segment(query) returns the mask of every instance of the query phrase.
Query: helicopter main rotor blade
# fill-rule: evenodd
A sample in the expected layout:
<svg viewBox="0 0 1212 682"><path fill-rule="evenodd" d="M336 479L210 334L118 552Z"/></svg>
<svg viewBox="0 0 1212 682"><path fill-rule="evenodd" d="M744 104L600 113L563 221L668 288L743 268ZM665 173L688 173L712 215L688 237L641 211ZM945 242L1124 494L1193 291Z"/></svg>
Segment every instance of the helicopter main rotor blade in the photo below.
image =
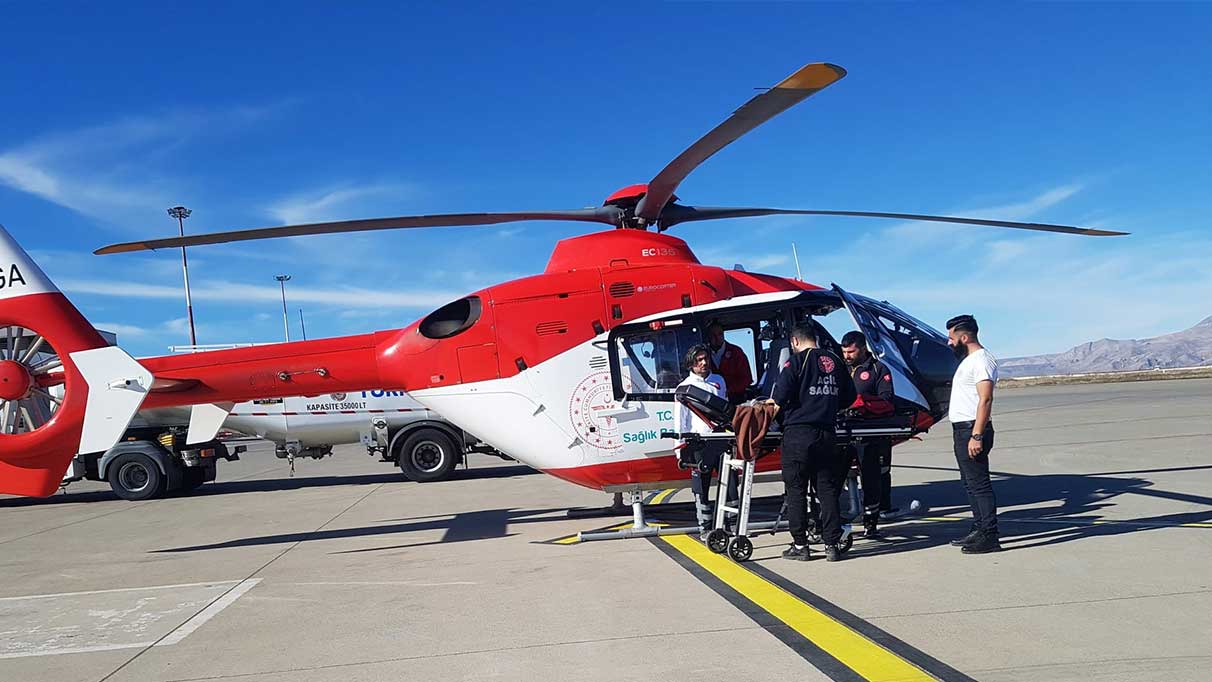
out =
<svg viewBox="0 0 1212 682"><path fill-rule="evenodd" d="M532 221L568 221L591 222L619 225L621 210L613 205L583 209L529 212L441 214L329 222L222 232L113 244L98 249L93 253L100 255L159 249L295 236L413 228L491 225L511 222Z"/></svg>
<svg viewBox="0 0 1212 682"><path fill-rule="evenodd" d="M769 90L754 97L738 109L726 120L690 146L658 173L648 184L647 193L636 206L636 216L650 223L655 222L681 182L698 166L721 149L773 117L844 77L847 73L842 67L826 63L813 63L803 67Z"/></svg>
<svg viewBox="0 0 1212 682"><path fill-rule="evenodd" d="M718 219L782 215L797 215L859 217L935 222L1011 228L1090 236L1120 236L1130 234L1125 232L1041 223L1033 223L947 216L900 213L822 210L802 210L762 208L694 207L671 204L662 214L659 229L663 231L679 223Z"/></svg>

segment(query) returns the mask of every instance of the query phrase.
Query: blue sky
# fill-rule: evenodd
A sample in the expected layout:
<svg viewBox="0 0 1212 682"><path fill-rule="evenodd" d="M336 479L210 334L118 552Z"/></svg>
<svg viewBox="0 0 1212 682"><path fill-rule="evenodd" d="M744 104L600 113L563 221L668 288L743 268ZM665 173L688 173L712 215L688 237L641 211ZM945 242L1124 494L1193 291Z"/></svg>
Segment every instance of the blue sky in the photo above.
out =
<svg viewBox="0 0 1212 682"><path fill-rule="evenodd" d="M96 257L90 251L106 243L176 234L164 208L183 203L195 211L185 227L191 233L333 219L463 211L573 208L597 204L618 187L645 180L749 97L809 61L830 61L846 67L850 76L725 149L690 176L677 193L688 203L963 214L1128 229L1131 238L1103 239L855 219L777 218L690 224L674 228L707 263L794 275L789 244L797 243L805 279L882 297L937 325L959 311L978 315L989 346L1001 356L1063 350L1086 339L1148 336L1184 328L1211 314L1212 104L1206 77L1212 67L1212 4L894 4L626 3L596 6L359 3L355 8L309 3L0 3L0 220L96 325L117 331L122 345L138 355L156 355L187 339L178 252ZM583 224L530 223L505 226L303 238L190 249L191 281L200 343L276 341L283 337L277 273L285 273L294 339L302 307L309 338L397 328L471 289L542 270L555 240L585 232Z"/></svg>

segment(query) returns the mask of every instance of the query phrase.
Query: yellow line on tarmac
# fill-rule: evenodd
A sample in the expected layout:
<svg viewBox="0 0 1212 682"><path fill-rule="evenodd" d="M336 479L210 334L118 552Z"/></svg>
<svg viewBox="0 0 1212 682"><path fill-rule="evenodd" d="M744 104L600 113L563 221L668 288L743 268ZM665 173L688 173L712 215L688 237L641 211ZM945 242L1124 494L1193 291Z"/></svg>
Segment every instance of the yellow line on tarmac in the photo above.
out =
<svg viewBox="0 0 1212 682"><path fill-rule="evenodd" d="M580 542L579 533L573 535L561 538L552 542L552 544L567 545L576 544ZM613 531L631 527L633 523L630 522L613 526L603 530Z"/></svg>
<svg viewBox="0 0 1212 682"><path fill-rule="evenodd" d="M1146 528L1173 528L1177 527L1190 528L1212 528L1212 522L1164 523L1145 522L1128 520L1102 519L1065 519L1061 518L1045 519L1021 518L1007 518L1003 517L998 520L1003 523L1045 524L1052 525L1078 526L1101 525L1121 525ZM969 517L920 517L903 519L907 521L950 522L971 521Z"/></svg>
<svg viewBox="0 0 1212 682"><path fill-rule="evenodd" d="M852 629L765 579L722 556L712 553L702 544L686 536L660 536L664 541L759 607L781 621L869 682L933 682L936 678Z"/></svg>
<svg viewBox="0 0 1212 682"><path fill-rule="evenodd" d="M675 488L671 489L667 489L662 491L652 498L649 504L662 504L674 495L679 489Z"/></svg>
<svg viewBox="0 0 1212 682"><path fill-rule="evenodd" d="M1191 528L1212 528L1212 523L1200 522L1196 522L1173 524L1141 522L1110 520L1111 519L1097 519L1089 522L1090 525L1122 525L1155 528L1180 527ZM1067 522L1062 519L1036 520L1032 520L1028 519L1023 521L1036 522L1050 522L1056 524L1065 524L1074 522Z"/></svg>

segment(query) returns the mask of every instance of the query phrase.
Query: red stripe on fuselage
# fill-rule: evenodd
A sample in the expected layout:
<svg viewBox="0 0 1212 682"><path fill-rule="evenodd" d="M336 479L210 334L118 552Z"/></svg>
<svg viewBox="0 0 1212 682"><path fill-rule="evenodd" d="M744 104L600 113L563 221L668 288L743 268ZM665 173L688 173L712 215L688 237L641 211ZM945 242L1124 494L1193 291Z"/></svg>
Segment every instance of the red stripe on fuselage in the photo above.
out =
<svg viewBox="0 0 1212 682"><path fill-rule="evenodd" d="M572 483L598 490L614 486L643 485L690 479L690 470L679 468L676 455L629 460L576 467L543 470L543 472ZM780 453L776 452L758 460L756 470L760 472L776 471L781 469Z"/></svg>

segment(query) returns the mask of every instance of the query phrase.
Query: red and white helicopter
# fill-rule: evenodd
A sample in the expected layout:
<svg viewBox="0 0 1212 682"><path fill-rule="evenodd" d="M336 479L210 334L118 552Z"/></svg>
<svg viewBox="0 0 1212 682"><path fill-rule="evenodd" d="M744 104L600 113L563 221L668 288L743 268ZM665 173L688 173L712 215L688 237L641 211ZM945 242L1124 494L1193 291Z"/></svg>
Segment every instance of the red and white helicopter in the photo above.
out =
<svg viewBox="0 0 1212 682"><path fill-rule="evenodd" d="M656 436L671 425L672 389L684 374L678 360L690 344L703 341L705 320L714 319L750 340L758 370L770 363L763 359L790 324L846 308L893 371L896 393L910 410L905 435L923 430L944 415L953 360L942 335L886 303L792 279L701 264L683 240L664 233L676 225L704 220L775 215L857 216L993 226L1098 236L1122 233L1057 225L899 213L688 206L677 202L674 191L693 169L732 141L845 76L843 68L820 63L805 66L747 103L679 155L645 185L632 185L610 195L601 207L571 210L409 216L245 230L112 245L96 253L114 253L299 235L545 220L603 223L611 228L558 242L544 273L488 287L444 306L406 328L361 335L135 360L103 339L5 231L0 228L0 339L7 337L0 360L0 493L47 496L55 491L73 454L110 448L139 408L192 406L190 442L209 440L234 403L251 399L322 394L374 386L400 389L517 460L568 481L610 493L683 485L689 472L678 467L671 443ZM762 460L768 469L779 466L774 456Z"/></svg>

